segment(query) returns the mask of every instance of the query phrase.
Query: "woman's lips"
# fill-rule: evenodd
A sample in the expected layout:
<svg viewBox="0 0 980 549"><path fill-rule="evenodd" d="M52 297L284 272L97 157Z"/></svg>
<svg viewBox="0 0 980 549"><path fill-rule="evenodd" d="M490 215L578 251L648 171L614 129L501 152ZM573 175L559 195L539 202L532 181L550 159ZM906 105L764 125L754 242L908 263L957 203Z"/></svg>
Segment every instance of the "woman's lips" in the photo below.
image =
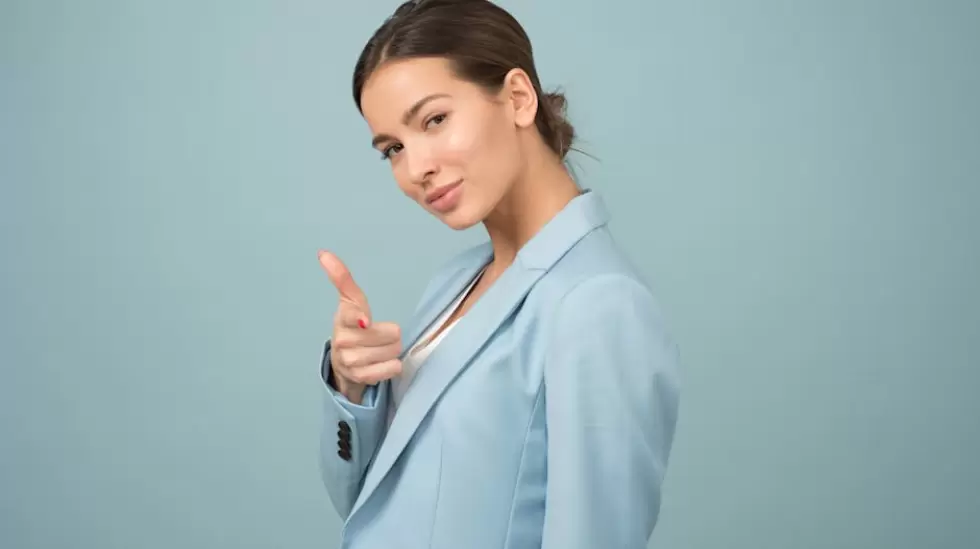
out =
<svg viewBox="0 0 980 549"><path fill-rule="evenodd" d="M462 189L461 188L462 179L453 183L435 189L426 195L426 200L431 208L441 213L445 213L456 207L459 201Z"/></svg>

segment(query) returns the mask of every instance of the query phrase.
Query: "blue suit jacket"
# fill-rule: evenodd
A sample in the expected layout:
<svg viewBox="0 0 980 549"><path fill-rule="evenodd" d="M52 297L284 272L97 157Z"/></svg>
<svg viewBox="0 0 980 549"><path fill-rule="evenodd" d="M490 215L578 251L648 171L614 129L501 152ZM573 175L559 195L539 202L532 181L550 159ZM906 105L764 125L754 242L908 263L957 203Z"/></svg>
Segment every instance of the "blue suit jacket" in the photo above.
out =
<svg viewBox="0 0 980 549"><path fill-rule="evenodd" d="M660 510L662 482L674 433L678 407L678 355L652 293L616 247L606 227L607 212L599 196L589 190L574 199L521 249L514 262L474 305L423 364L387 430L388 381L369 388L361 404L355 405L324 383L325 421L321 444L321 472L331 499L344 521L341 547L353 549L422 548L457 549L645 549ZM492 257L488 243L459 254L431 280L410 323L402 327L406 349ZM329 340L321 365L322 384L329 371Z"/></svg>

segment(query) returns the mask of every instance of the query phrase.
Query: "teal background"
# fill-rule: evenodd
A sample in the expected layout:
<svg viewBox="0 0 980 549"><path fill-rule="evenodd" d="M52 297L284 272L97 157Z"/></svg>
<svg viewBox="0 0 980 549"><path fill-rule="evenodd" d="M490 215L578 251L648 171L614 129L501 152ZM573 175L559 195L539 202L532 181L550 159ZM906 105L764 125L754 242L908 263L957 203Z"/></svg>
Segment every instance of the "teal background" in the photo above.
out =
<svg viewBox="0 0 980 549"><path fill-rule="evenodd" d="M350 72L361 45L397 2L1 0L0 16L0 548L336 548L340 524L318 479L319 359L337 298L316 260L317 248L329 248L346 260L369 297L377 317L403 321L435 268L457 250L484 238L480 230L452 233L401 196L349 97ZM545 86L565 89L587 156L572 157L583 184L605 195L619 239L655 285L685 358L683 407L653 548L963 548L980 546L980 396L980 64L980 4L972 1L512 1L504 2L530 31Z"/></svg>

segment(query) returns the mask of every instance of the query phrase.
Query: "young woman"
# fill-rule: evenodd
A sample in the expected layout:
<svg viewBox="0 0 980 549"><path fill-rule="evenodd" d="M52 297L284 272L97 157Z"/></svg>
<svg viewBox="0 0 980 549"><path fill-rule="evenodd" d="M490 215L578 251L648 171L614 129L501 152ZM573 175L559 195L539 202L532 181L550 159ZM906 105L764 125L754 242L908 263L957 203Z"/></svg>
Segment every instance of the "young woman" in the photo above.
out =
<svg viewBox="0 0 980 549"><path fill-rule="evenodd" d="M320 367L326 399L321 465L325 487L344 521L342 548L547 549L644 549L656 521L678 410L678 356L652 294L617 248L607 226L608 213L596 192L580 189L563 164L575 133L564 117L564 98L542 92L526 32L506 11L486 0L426 0L403 3L370 39L357 62L353 79L354 99L372 134L373 145L390 165L400 190L451 228L460 230L482 222L489 242L451 258L432 278L411 321L403 326L373 318L366 298L338 257L321 250L319 260L340 293L340 303Z"/></svg>

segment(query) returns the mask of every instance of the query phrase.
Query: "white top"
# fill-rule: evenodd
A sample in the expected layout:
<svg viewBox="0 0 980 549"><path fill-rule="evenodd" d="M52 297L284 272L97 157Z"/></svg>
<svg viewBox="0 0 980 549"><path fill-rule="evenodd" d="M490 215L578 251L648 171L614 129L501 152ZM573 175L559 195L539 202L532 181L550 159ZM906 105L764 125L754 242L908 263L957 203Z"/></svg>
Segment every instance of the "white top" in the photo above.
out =
<svg viewBox="0 0 980 549"><path fill-rule="evenodd" d="M417 372L429 355L442 341L459 320L458 318L448 325L433 339L429 341L433 333L439 329L455 312L485 271L484 267L463 290L429 326L405 355L402 361L402 374L391 379L391 391L387 421L389 425L393 419L395 413Z"/></svg>

